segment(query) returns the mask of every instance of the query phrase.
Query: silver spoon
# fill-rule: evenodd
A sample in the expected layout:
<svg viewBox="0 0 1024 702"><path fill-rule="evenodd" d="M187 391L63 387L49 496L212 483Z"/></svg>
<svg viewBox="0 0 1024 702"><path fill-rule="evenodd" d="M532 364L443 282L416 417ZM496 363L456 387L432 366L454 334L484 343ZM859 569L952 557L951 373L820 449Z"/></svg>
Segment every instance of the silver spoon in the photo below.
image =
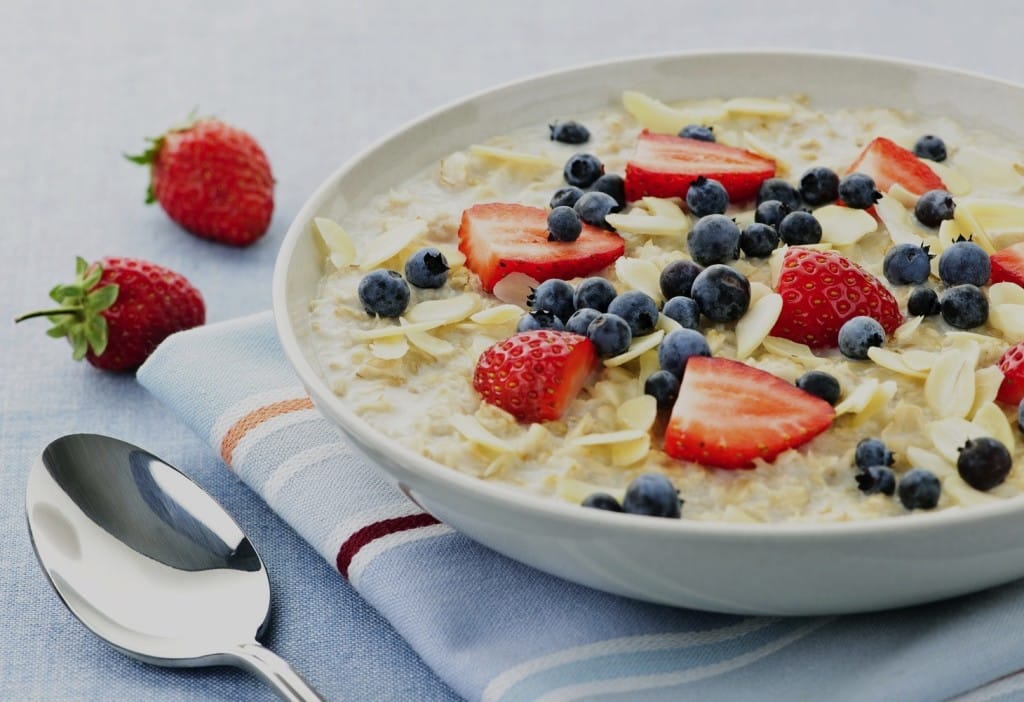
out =
<svg viewBox="0 0 1024 702"><path fill-rule="evenodd" d="M257 642L269 619L270 591L264 564L240 528L210 495L175 468L136 446L105 436L80 434L65 436L48 445L30 472L26 498L28 525L38 559L55 590L74 615L93 632L124 653L153 664L180 667L230 664L242 667L263 677L286 701L307 702L322 699L285 661Z"/></svg>

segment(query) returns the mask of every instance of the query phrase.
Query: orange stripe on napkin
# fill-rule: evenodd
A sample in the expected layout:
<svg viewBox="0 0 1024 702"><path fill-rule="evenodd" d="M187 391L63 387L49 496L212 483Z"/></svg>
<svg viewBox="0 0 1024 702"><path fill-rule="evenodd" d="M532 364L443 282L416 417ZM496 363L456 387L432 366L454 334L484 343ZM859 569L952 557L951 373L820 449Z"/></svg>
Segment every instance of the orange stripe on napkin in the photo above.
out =
<svg viewBox="0 0 1024 702"><path fill-rule="evenodd" d="M292 412L314 408L312 400L308 397L284 400L266 405L246 414L231 426L222 440L220 451L222 458L226 463L231 464L234 451L238 445L248 432L257 426L275 417Z"/></svg>

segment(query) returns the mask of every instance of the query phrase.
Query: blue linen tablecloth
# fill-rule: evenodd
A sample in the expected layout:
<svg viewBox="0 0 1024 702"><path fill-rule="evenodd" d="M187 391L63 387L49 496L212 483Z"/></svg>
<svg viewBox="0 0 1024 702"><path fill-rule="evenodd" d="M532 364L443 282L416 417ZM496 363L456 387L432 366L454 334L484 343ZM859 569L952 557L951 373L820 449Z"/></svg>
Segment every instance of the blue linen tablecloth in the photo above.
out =
<svg viewBox="0 0 1024 702"><path fill-rule="evenodd" d="M453 98L512 78L588 61L662 51L756 47L839 49L926 60L1024 82L1024 64L1019 61L1020 14L1013 0L963 4L867 0L832 7L788 0L724 3L660 0L608 9L580 0L486 4L460 1L315 4L183 1L157 4L99 0L88 3L9 0L0 7L0 206L6 270L0 278L0 302L6 319L43 304L50 285L70 279L75 253L93 259L110 254L142 256L181 271L204 292L211 323L262 310L270 304L269 280L274 258L288 221L320 180L349 156L402 123ZM23 516L25 476L32 461L51 438L77 431L108 433L139 444L183 468L230 509L266 559L272 578L275 617L268 641L331 699L457 699L386 620L364 602L328 564L231 473L198 437L129 376L110 376L69 360L69 349L44 337L41 324L19 328L0 324L3 365L0 374L0 523L4 531L0 592L6 618L0 637L0 700L212 700L271 699L263 685L234 670L168 671L139 664L96 641L59 603L34 563ZM158 209L142 207L146 173L120 158L197 106L253 132L267 150L277 181L275 217L267 237L250 249L234 250L195 239L171 224ZM930 651L929 621L922 619L920 647L956 667L964 655L947 642L942 650ZM981 596L980 603L1006 602L1006 622L1012 624L1019 610L1013 586ZM1018 699L1020 682L1010 678L975 699ZM996 628L990 647L1004 651L1012 641ZM920 672L894 668L883 673L897 679L912 678ZM781 688L765 687L761 698L777 697Z"/></svg>

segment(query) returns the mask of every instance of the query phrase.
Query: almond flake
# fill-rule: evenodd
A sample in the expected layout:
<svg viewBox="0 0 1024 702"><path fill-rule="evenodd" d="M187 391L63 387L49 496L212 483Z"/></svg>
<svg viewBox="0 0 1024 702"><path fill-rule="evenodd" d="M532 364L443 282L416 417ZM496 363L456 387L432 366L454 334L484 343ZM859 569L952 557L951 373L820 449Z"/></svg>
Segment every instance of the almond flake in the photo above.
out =
<svg viewBox="0 0 1024 702"><path fill-rule="evenodd" d="M456 246L449 244L436 244L435 247L440 251L447 261L450 270L454 270L465 265L466 257Z"/></svg>
<svg viewBox="0 0 1024 702"><path fill-rule="evenodd" d="M975 366L977 356L965 351L957 352L950 350L940 355L926 379L924 390L925 400L935 416L946 418L965 418L972 408L975 395Z"/></svg>
<svg viewBox="0 0 1024 702"><path fill-rule="evenodd" d="M887 380L878 384L869 400L860 411L856 412L855 416L852 422L852 426L858 426L864 423L875 415L889 406L898 389L896 382L891 380Z"/></svg>
<svg viewBox="0 0 1024 702"><path fill-rule="evenodd" d="M780 337L767 336L762 342L763 346L771 353L800 361L804 361L811 360L816 361L820 360L814 354L809 346Z"/></svg>
<svg viewBox="0 0 1024 702"><path fill-rule="evenodd" d="M897 343L904 344L909 341L920 326L925 317L918 316L910 318L896 329L893 335L894 339Z"/></svg>
<svg viewBox="0 0 1024 702"><path fill-rule="evenodd" d="M820 223L822 230L822 240L840 246L849 246L855 244L866 235L877 230L878 224L877 220L865 211L836 205L828 205L814 210L814 216Z"/></svg>
<svg viewBox="0 0 1024 702"><path fill-rule="evenodd" d="M1000 331L1008 341L1016 342L1024 337L1024 305L1014 304L991 305L989 313L988 323Z"/></svg>
<svg viewBox="0 0 1024 702"><path fill-rule="evenodd" d="M367 270L376 267L397 255L414 241L428 232L427 224L422 220L417 219L399 224L376 236L364 244L364 248L356 258L356 262L361 270Z"/></svg>
<svg viewBox="0 0 1024 702"><path fill-rule="evenodd" d="M675 236L682 237L686 235L690 228L688 219L680 219L658 215L649 215L639 214L635 210L627 214L607 214L605 219L616 231L629 234L635 234L653 236Z"/></svg>
<svg viewBox="0 0 1024 702"><path fill-rule="evenodd" d="M1024 203L1012 201L993 199L966 199L957 203L957 207L965 209L985 231L997 249L1001 249L1024 240Z"/></svg>
<svg viewBox="0 0 1024 702"><path fill-rule="evenodd" d="M540 283L535 279L521 272L514 272L504 277L497 282L492 291L496 298L503 302L516 305L525 310L529 309L527 299L532 292Z"/></svg>
<svg viewBox="0 0 1024 702"><path fill-rule="evenodd" d="M988 366L975 372L975 394L974 403L972 407L972 416L976 414L981 407L987 403L994 402L1002 383L1004 377L1002 371L996 366Z"/></svg>
<svg viewBox="0 0 1024 702"><path fill-rule="evenodd" d="M991 285L988 291L988 297L990 306L998 306L1003 304L1020 305L1024 305L1024 289L1015 283L1007 282L999 282Z"/></svg>
<svg viewBox="0 0 1024 702"><path fill-rule="evenodd" d="M480 296L475 293L465 293L456 296L420 302L409 309L407 313L407 319L412 323L439 321L442 325L458 322L468 317L479 309L481 302Z"/></svg>
<svg viewBox="0 0 1024 702"><path fill-rule="evenodd" d="M775 162L777 173L784 175L790 171L790 166L788 160L780 156L776 148L771 146L759 137L748 131L744 131L743 136L744 142L748 150Z"/></svg>
<svg viewBox="0 0 1024 702"><path fill-rule="evenodd" d="M749 308L747 312L737 323L735 329L737 352L737 358L742 360L746 358L757 349L770 333L781 314L783 303L782 296L776 293L770 293L760 299Z"/></svg>
<svg viewBox="0 0 1024 702"><path fill-rule="evenodd" d="M688 124L703 124L720 121L728 115L723 107L687 108L677 109L647 95L636 91L627 91L622 94L623 107L643 126L653 132L675 134Z"/></svg>
<svg viewBox="0 0 1024 702"><path fill-rule="evenodd" d="M911 192L898 182L894 182L887 191L887 195L893 198L909 210L915 208L919 196Z"/></svg>
<svg viewBox="0 0 1024 702"><path fill-rule="evenodd" d="M660 369L660 362L658 353L656 349L652 349L642 354L639 358L639 372L637 376L637 392L641 393L645 393L645 384L649 376Z"/></svg>
<svg viewBox="0 0 1024 702"><path fill-rule="evenodd" d="M403 336L410 332L425 331L441 326L444 322L436 321L427 321L413 324L399 325L389 325L367 330L355 329L351 331L352 338L358 341L368 341L385 338L393 336Z"/></svg>
<svg viewBox="0 0 1024 702"><path fill-rule="evenodd" d="M1022 178L1015 168L1013 162L973 147L964 147L959 150L955 157L955 164L971 182L981 190L999 190L1009 192L1015 192L1021 187Z"/></svg>
<svg viewBox="0 0 1024 702"><path fill-rule="evenodd" d="M875 205L875 212L884 225L894 245L909 244L920 246L927 243L925 239L915 232L906 208L891 195L883 195Z"/></svg>
<svg viewBox="0 0 1024 702"><path fill-rule="evenodd" d="M523 309L518 306L510 304L503 304L482 310L471 315L470 320L475 323L483 325L497 325L519 320L523 314Z"/></svg>
<svg viewBox="0 0 1024 702"><path fill-rule="evenodd" d="M547 167L553 166L552 160L544 156L519 152L501 148L476 144L470 146L468 150L471 154L478 157L500 161L512 165L532 168Z"/></svg>
<svg viewBox="0 0 1024 702"><path fill-rule="evenodd" d="M766 285L756 281L750 282L750 306L753 306L757 301L766 296L773 293L772 289Z"/></svg>
<svg viewBox="0 0 1024 702"><path fill-rule="evenodd" d="M970 193L972 189L972 185L969 180L960 170L947 165L926 159L921 159L944 183L948 192L954 196L962 196Z"/></svg>
<svg viewBox="0 0 1024 702"><path fill-rule="evenodd" d="M779 100L762 98L734 98L726 101L724 107L732 115L747 115L768 118L787 118L793 113L793 104Z"/></svg>
<svg viewBox="0 0 1024 702"><path fill-rule="evenodd" d="M872 347L868 349L868 357L878 365L882 367L902 375L914 378L923 379L928 378L928 371L915 370L909 366L900 354L884 348L878 347Z"/></svg>
<svg viewBox="0 0 1024 702"><path fill-rule="evenodd" d="M455 351L455 346L447 341L436 337L428 332L422 331L414 331L406 334L405 338L414 346L424 352L436 359L449 355Z"/></svg>
<svg viewBox="0 0 1024 702"><path fill-rule="evenodd" d="M957 417L950 417L931 422L925 426L925 431L940 455L945 459L955 465L957 461L959 449L970 439L977 438L984 435L984 430L967 420Z"/></svg>
<svg viewBox="0 0 1024 702"><path fill-rule="evenodd" d="M971 421L989 436L998 440L1012 453L1015 445L1014 432L1003 410L993 402L987 402L978 409Z"/></svg>
<svg viewBox="0 0 1024 702"><path fill-rule="evenodd" d="M370 346L370 351L374 357L384 360L395 360L401 358L408 352L409 346L405 337L401 336L385 338L375 341Z"/></svg>
<svg viewBox="0 0 1024 702"><path fill-rule="evenodd" d="M932 369L939 356L939 353L926 351L919 349L910 349L902 352L902 360L911 370L928 372Z"/></svg>
<svg viewBox="0 0 1024 702"><path fill-rule="evenodd" d="M969 208L956 207L953 214L954 218L953 221L957 222L962 230L968 232L971 236L971 240L991 255L997 250L981 223Z"/></svg>
<svg viewBox="0 0 1024 702"><path fill-rule="evenodd" d="M955 474L955 467L948 462L945 458L937 454L917 446L911 446L906 449L906 456L909 463L913 466L923 468L932 472L938 477L943 477L948 475Z"/></svg>
<svg viewBox="0 0 1024 702"><path fill-rule="evenodd" d="M318 232L321 241L326 247L329 259L336 269L341 269L351 264L356 259L356 248L351 238L339 224L331 219L318 217L313 219L314 229Z"/></svg>
<svg viewBox="0 0 1024 702"><path fill-rule="evenodd" d="M640 461L646 458L650 449L650 436L645 434L644 436L630 441L616 443L611 446L611 450L612 464L618 467L623 467L631 465Z"/></svg>
<svg viewBox="0 0 1024 702"><path fill-rule="evenodd" d="M645 352L658 346L666 333L661 330L657 330L650 334L633 340L629 349L620 355L605 359L603 363L605 367L615 367L620 366L640 356Z"/></svg>
<svg viewBox="0 0 1024 702"><path fill-rule="evenodd" d="M657 402L653 396L644 394L633 398L624 402L617 408L616 413L620 422L627 428L642 431L648 431L653 425L657 415Z"/></svg>
<svg viewBox="0 0 1024 702"><path fill-rule="evenodd" d="M642 198L638 203L649 211L651 215L668 218L681 220L685 220L687 229L689 229L690 224L690 219L675 200L666 198L660 198L647 196Z"/></svg>
<svg viewBox="0 0 1024 702"><path fill-rule="evenodd" d="M756 221L756 210L747 210L736 214L732 217L741 231Z"/></svg>
<svg viewBox="0 0 1024 702"><path fill-rule="evenodd" d="M627 429L618 431L583 435L573 439L569 443L575 446L589 446L613 444L639 439L647 436L646 432L633 429Z"/></svg>
<svg viewBox="0 0 1024 702"><path fill-rule="evenodd" d="M463 437L472 442L501 453L508 453L514 450L513 446L508 442L496 436L482 426L476 418L466 415L454 415L448 418L452 425Z"/></svg>
<svg viewBox="0 0 1024 702"><path fill-rule="evenodd" d="M680 323L662 313L659 313L659 318L655 328L662 330L667 334L684 328Z"/></svg>
<svg viewBox="0 0 1024 702"><path fill-rule="evenodd" d="M621 257L615 263L616 274L620 280L632 289L642 291L651 297L657 304L665 299L660 288L660 273L657 267L649 260L635 258Z"/></svg>
<svg viewBox="0 0 1024 702"><path fill-rule="evenodd" d="M947 249L961 237L966 239L973 234L962 227L961 222L954 219L944 220L940 223L938 238L938 250L941 251ZM932 260L933 268L938 264L938 257Z"/></svg>
<svg viewBox="0 0 1024 702"><path fill-rule="evenodd" d="M872 400L875 392L879 386L879 381L872 378L868 378L843 400L835 406L836 417L849 413L856 414L864 410Z"/></svg>

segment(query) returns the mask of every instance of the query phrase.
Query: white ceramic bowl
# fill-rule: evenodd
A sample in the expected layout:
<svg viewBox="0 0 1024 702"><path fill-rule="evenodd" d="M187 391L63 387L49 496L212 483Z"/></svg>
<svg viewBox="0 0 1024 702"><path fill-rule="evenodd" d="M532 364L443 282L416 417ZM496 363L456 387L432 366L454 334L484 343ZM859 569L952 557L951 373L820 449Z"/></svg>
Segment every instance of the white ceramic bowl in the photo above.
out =
<svg viewBox="0 0 1024 702"><path fill-rule="evenodd" d="M324 382L311 340L308 310L322 272L322 255L309 225L313 216L341 217L456 149L518 127L543 123L553 114L575 114L618 103L623 89L641 90L667 99L806 93L817 108L885 106L950 116L968 125L982 126L1019 143L1024 142L1024 87L961 72L872 58L810 53L750 52L659 56L592 65L510 84L463 100L421 118L373 146L330 176L306 203L289 229L278 257L273 284L274 312L284 350L321 412L333 421L416 502L440 519L495 550L540 569L595 588L653 602L727 612L793 615L854 612L922 603L988 587L1024 576L1024 497L989 506L851 523L762 525L695 522L606 513L544 499L464 475L402 447L361 420Z"/></svg>

